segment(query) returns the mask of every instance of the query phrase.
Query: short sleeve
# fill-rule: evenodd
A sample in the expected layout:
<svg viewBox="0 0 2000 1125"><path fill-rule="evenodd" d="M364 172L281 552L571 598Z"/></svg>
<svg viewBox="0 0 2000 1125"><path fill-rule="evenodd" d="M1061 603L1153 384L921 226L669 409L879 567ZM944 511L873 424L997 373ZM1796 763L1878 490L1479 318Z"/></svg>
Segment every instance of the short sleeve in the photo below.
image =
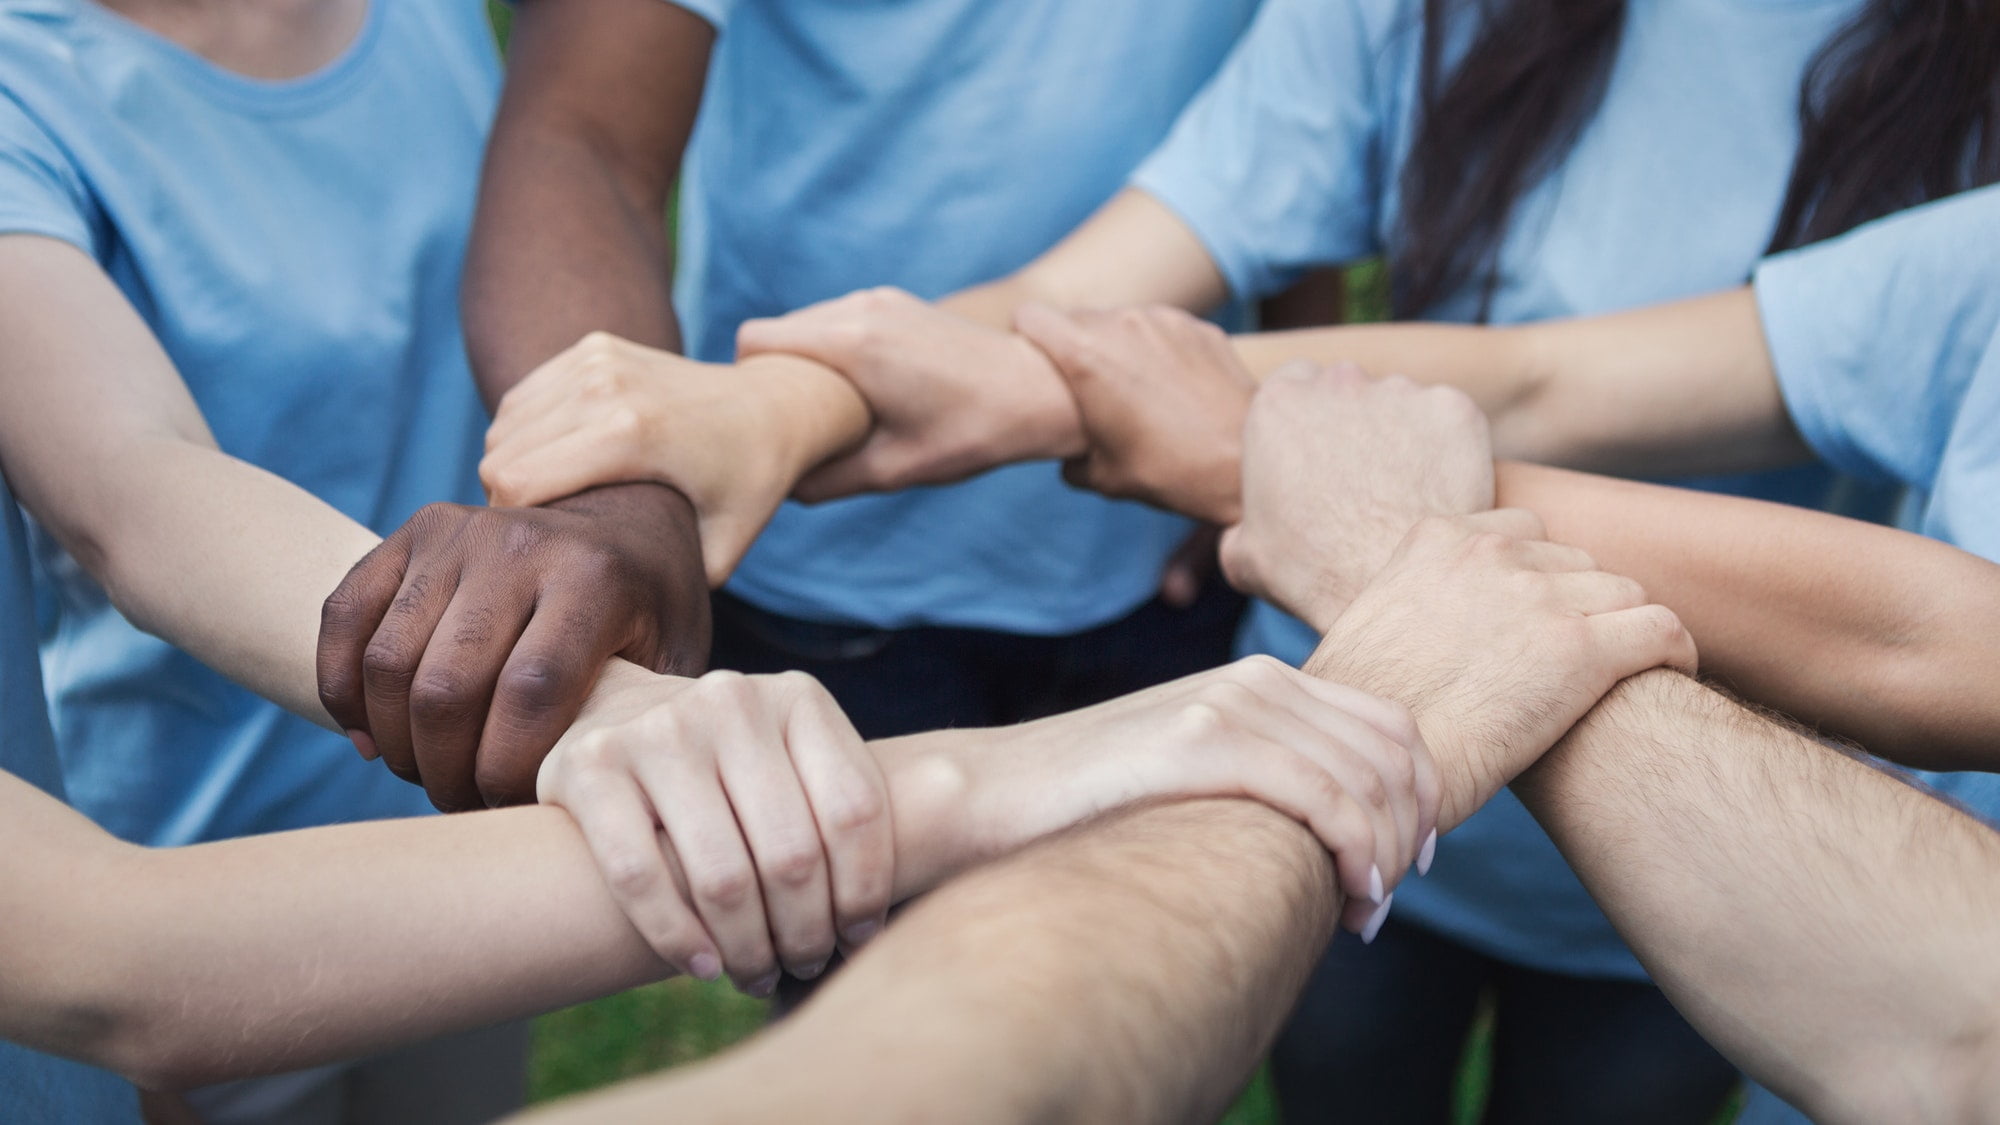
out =
<svg viewBox="0 0 2000 1125"><path fill-rule="evenodd" d="M19 102L0 89L0 234L37 234L69 242L95 257L98 249L92 231L90 198L82 180L63 150Z"/></svg>
<svg viewBox="0 0 2000 1125"><path fill-rule="evenodd" d="M1381 202L1383 121L1376 87L1383 79L1383 28L1370 35L1370 15L1389 25L1394 5L1366 4L1355 0L1265 0L1255 20L1217 74L1180 117L1166 140L1137 170L1131 184L1156 198L1183 219L1203 242L1237 297L1258 297L1280 289L1296 274L1310 267L1351 261L1377 252L1374 233Z"/></svg>
<svg viewBox="0 0 2000 1125"><path fill-rule="evenodd" d="M729 13L735 6L737 0L660 0L683 8L704 19L714 27L718 33L725 27Z"/></svg>
<svg viewBox="0 0 2000 1125"><path fill-rule="evenodd" d="M2000 317L2000 186L1954 196L1864 225L1846 235L1769 258L1755 272L1755 292L1770 353L1786 406L1806 441L1825 459L1851 475L1929 488L1967 391Z"/></svg>

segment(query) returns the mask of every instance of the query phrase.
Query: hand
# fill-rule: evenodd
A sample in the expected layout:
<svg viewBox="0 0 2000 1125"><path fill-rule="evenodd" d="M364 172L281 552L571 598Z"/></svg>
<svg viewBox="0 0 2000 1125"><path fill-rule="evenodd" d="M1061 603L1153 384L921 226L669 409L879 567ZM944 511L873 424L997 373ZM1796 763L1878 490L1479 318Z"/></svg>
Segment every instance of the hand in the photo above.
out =
<svg viewBox="0 0 2000 1125"><path fill-rule="evenodd" d="M1340 616L1306 668L1310 671L1404 703L1414 713L1444 780L1439 825L1449 831L1541 756L1621 679L1664 664L1692 672L1697 659L1693 641L1671 610L1652 603L1636 581L1598 571L1592 559L1579 549L1544 541L1541 521L1531 513L1511 508L1469 517L1427 519L1408 534L1384 570Z"/></svg>
<svg viewBox="0 0 2000 1125"><path fill-rule="evenodd" d="M794 432L785 415L786 382L769 370L700 363L599 332L590 335L531 373L504 396L487 436L480 474L494 506L539 506L597 485L646 480L668 485L689 498L698 513L705 572L713 587L723 583L807 467L788 440Z"/></svg>
<svg viewBox="0 0 2000 1125"><path fill-rule="evenodd" d="M1158 307L1066 314L1042 305L1025 305L1016 313L1016 330L1048 355L1068 383L1080 411L1088 442L1087 452L1065 464L1065 475L1072 483L1114 497L1135 499L1214 523L1236 523L1243 420L1256 385L1220 329L1176 308Z"/></svg>
<svg viewBox="0 0 2000 1125"><path fill-rule="evenodd" d="M1042 355L1020 338L951 314L897 289L873 289L815 305L781 318L747 321L738 332L739 358L782 352L803 356L843 373L866 398L874 417L873 431L860 448L822 464L801 481L794 495L808 502L961 480L1006 463L1065 456L1081 443L1073 403Z"/></svg>
<svg viewBox="0 0 2000 1125"><path fill-rule="evenodd" d="M941 865L934 877L1014 849L1108 811L1147 802L1205 797L1249 797L1271 806L1310 827L1335 857L1343 888L1354 903L1347 920L1358 930L1393 888L1433 828L1438 788L1436 772L1406 710L1338 684L1315 679L1267 657L1254 657L1072 713L996 730L955 732L956 800L943 806L957 847L932 849L915 861ZM899 819L906 800L898 789Z"/></svg>
<svg viewBox="0 0 2000 1125"><path fill-rule="evenodd" d="M1224 535L1221 557L1225 573L1236 588L1272 601L1324 632L1341 610L1382 567L1410 528L1426 517L1466 514L1491 508L1494 494L1492 453L1486 420L1475 404L1455 388L1418 386L1400 377L1372 380L1351 364L1324 369L1302 362L1274 370L1257 394L1244 427L1243 521Z"/></svg>
<svg viewBox="0 0 2000 1125"><path fill-rule="evenodd" d="M885 782L870 752L826 690L803 672L751 677L716 671L694 681L661 679L628 666L614 666L576 724L541 766L538 789L542 801L563 807L575 817L615 899L662 958L695 976L715 980L725 969L744 992L770 996L781 967L806 980L820 974L841 939L858 946L881 928L889 904L895 857Z"/></svg>
<svg viewBox="0 0 2000 1125"><path fill-rule="evenodd" d="M617 654L654 671L698 671L706 662L710 630L708 590L702 578L692 512L679 495L654 484L590 491L548 510L490 509L436 503L423 509L355 566L324 604L318 650L319 697L367 758L380 757L398 776L424 786L435 806L448 811L532 800L536 769L578 712L607 658Z"/></svg>

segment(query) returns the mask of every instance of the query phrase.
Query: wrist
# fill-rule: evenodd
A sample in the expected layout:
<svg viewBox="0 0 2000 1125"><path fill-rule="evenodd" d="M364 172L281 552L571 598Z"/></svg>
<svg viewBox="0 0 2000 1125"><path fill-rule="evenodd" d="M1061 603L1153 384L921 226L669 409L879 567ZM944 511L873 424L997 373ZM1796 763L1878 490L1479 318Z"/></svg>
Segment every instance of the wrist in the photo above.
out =
<svg viewBox="0 0 2000 1125"><path fill-rule="evenodd" d="M1050 358L1024 336L1009 332L1006 337L1012 358L1005 369L1019 407L1008 460L1065 460L1084 455L1089 447L1080 411L1067 383Z"/></svg>
<svg viewBox="0 0 2000 1125"><path fill-rule="evenodd" d="M783 353L759 353L738 361L731 373L754 422L749 431L758 446L773 450L788 487L820 463L863 442L873 424L870 409L858 390L841 374L809 358Z"/></svg>
<svg viewBox="0 0 2000 1125"><path fill-rule="evenodd" d="M968 825L967 799L974 786L968 766L969 732L948 730L871 742L869 746L883 774L889 798L896 851L894 901L901 901L932 888L979 860Z"/></svg>
<svg viewBox="0 0 2000 1125"><path fill-rule="evenodd" d="M1404 706L1410 713L1439 774L1440 796L1437 831L1444 835L1470 816L1490 794L1481 794L1476 772L1466 752L1470 744L1461 732L1456 717L1439 710L1419 687L1420 679L1399 674L1343 647L1339 637L1330 634L1302 670L1324 680L1346 685Z"/></svg>

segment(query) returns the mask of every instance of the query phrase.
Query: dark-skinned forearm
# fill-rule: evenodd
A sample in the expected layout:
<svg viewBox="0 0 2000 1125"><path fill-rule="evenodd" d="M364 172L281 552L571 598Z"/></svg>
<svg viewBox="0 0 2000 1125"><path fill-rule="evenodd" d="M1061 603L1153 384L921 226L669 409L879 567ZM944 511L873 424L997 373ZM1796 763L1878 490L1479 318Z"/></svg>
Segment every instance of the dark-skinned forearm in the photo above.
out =
<svg viewBox="0 0 2000 1125"><path fill-rule="evenodd" d="M947 884L906 913L803 1011L764 1037L705 1066L579 1102L549 1115L550 1121L654 1120L664 1108L689 1121L811 1119L830 1122L891 1120L1192 1122L1214 1120L1264 1052L1330 933L1339 907L1328 857L1303 828L1267 809L1244 802L1204 801L1141 810L1098 822Z"/></svg>
<svg viewBox="0 0 2000 1125"><path fill-rule="evenodd" d="M531 370L595 330L653 346L678 349L680 338L671 301L671 249L666 224L667 204L699 103L713 30L690 11L654 0L531 0L519 6L510 49L508 80L488 151L464 282L463 313L471 361L489 407Z"/></svg>

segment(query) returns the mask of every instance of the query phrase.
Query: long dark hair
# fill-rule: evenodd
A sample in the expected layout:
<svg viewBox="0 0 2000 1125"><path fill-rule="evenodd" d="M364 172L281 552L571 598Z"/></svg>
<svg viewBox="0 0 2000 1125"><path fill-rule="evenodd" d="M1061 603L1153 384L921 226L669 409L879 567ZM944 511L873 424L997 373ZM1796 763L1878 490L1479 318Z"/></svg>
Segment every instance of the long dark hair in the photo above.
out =
<svg viewBox="0 0 2000 1125"><path fill-rule="evenodd" d="M1625 24L1625 0L1424 0L1418 132L1402 174L1401 242L1391 264L1394 315L1403 319L1423 312L1470 284L1477 286L1479 319L1485 320L1497 277L1497 256L1515 203L1563 161L1602 102ZM1769 248L1773 251L1820 240L1905 207L2000 180L2000 6L1993 0L1871 0L1852 22L1827 41L1808 68L1800 90L1801 141ZM1477 37L1457 65L1445 70L1448 37L1457 18L1478 20Z"/></svg>

